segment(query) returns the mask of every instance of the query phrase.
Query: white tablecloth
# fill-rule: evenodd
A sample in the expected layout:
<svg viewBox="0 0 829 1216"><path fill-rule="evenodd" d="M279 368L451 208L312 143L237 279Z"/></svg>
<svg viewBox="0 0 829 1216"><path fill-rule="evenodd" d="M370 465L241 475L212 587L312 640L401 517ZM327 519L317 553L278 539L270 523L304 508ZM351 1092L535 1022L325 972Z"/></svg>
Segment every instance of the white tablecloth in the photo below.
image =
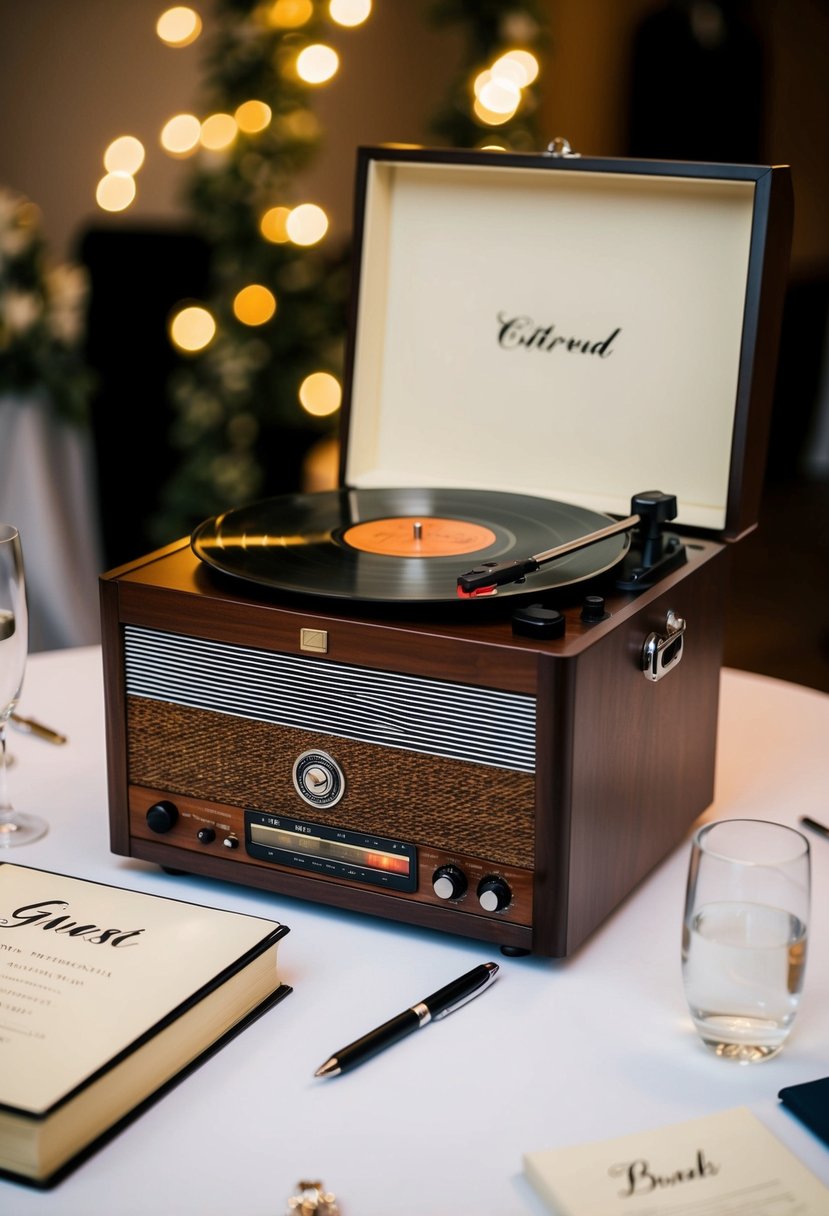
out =
<svg viewBox="0 0 829 1216"><path fill-rule="evenodd" d="M522 1151L608 1138L745 1104L829 1185L829 1151L777 1103L779 1088L829 1074L829 842L812 835L814 893L804 998L790 1041L779 1058L745 1067L711 1057L696 1037L685 1005L680 972L680 939L688 844L683 842L569 961L501 957L493 947L206 879L174 877L149 864L112 855L109 849L100 650L90 647L32 657L20 709L69 734L69 743L57 748L30 736L11 735L18 762L9 777L17 804L50 818L50 834L13 854L20 863L272 917L291 927L280 947L281 972L293 993L163 1098L48 1194L0 1181L0 1214L14 1216L281 1216L299 1178L320 1178L339 1196L343 1216L541 1216L544 1210L522 1175ZM752 816L796 825L800 813L829 822L829 695L747 673L723 672L715 803L707 817ZM312 1072L336 1049L489 957L502 964L491 991L343 1077L316 1081Z"/></svg>

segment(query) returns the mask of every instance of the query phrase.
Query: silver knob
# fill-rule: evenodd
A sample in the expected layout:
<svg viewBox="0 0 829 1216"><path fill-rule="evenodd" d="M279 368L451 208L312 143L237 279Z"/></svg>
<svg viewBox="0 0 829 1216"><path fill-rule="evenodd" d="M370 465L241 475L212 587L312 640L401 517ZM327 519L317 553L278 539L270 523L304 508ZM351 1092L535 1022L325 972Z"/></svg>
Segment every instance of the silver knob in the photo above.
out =
<svg viewBox="0 0 829 1216"><path fill-rule="evenodd" d="M465 875L459 867L447 864L439 867L433 874L432 883L434 892L439 898L444 900L459 899L465 892L467 888L467 880Z"/></svg>
<svg viewBox="0 0 829 1216"><path fill-rule="evenodd" d="M477 892L479 903L483 910L490 912L501 911L510 905L512 894L509 885L502 878L493 875L485 877L478 885Z"/></svg>

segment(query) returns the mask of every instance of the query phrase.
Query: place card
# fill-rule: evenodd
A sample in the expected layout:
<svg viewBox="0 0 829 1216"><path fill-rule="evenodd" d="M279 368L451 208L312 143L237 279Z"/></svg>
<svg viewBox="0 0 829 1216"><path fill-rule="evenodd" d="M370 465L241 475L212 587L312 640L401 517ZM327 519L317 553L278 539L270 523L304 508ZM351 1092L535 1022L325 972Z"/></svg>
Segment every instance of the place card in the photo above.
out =
<svg viewBox="0 0 829 1216"><path fill-rule="evenodd" d="M525 1153L523 1160L524 1173L555 1216L747 1216L824 1216L829 1210L829 1189L809 1170L744 1106L697 1119L626 1135L615 1139Z"/></svg>

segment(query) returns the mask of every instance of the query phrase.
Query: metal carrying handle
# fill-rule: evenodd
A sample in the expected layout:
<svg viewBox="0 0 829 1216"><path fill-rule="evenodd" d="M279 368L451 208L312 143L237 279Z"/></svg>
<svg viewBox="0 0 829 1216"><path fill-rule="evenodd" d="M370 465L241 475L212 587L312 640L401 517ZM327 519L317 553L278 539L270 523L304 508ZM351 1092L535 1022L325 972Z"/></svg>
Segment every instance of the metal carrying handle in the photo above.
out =
<svg viewBox="0 0 829 1216"><path fill-rule="evenodd" d="M666 619L665 634L653 632L646 639L642 654L642 670L646 678L653 682L660 680L681 661L684 649L684 636L686 629L686 621L676 615L673 610L669 610Z"/></svg>

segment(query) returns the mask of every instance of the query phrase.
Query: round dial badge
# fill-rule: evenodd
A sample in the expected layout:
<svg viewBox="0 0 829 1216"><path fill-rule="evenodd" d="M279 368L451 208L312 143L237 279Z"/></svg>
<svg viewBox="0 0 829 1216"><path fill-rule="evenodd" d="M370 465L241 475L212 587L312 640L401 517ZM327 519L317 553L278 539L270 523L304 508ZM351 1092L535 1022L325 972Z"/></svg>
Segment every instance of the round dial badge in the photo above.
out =
<svg viewBox="0 0 829 1216"><path fill-rule="evenodd" d="M293 765L293 782L298 794L308 804L319 807L328 807L337 803L342 797L345 791L345 779L342 771L334 759L323 751L308 751L299 756Z"/></svg>

